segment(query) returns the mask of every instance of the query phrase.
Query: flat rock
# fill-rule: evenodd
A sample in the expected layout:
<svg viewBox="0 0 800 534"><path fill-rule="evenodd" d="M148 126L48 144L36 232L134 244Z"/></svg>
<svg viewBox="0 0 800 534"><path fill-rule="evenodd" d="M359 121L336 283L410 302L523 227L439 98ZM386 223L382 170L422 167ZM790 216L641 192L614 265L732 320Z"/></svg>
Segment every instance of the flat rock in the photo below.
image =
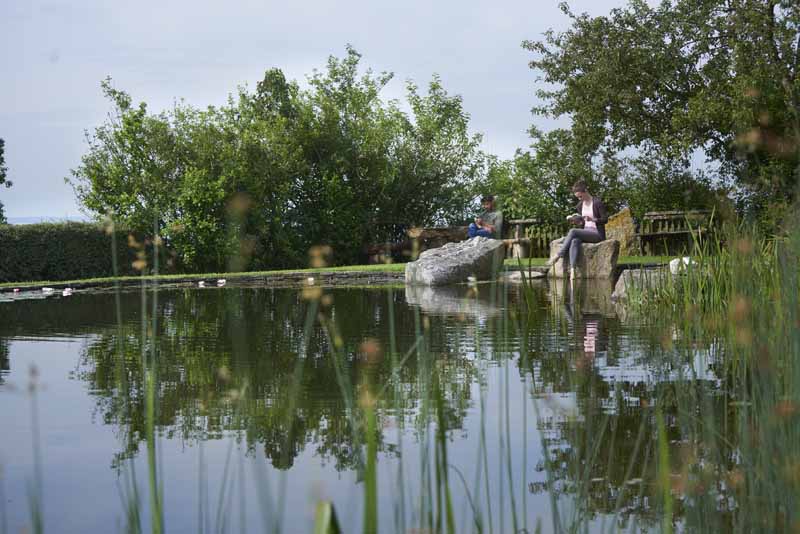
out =
<svg viewBox="0 0 800 534"><path fill-rule="evenodd" d="M627 301L629 288L636 287L638 291L645 291L654 288L663 283L666 277L670 276L669 271L663 268L656 268L654 269L627 269L622 272L611 295L612 301L619 302L623 302Z"/></svg>
<svg viewBox="0 0 800 534"><path fill-rule="evenodd" d="M436 286L454 284L467 282L472 276L476 280L486 280L493 279L498 271L502 268L505 254L505 246L504 241L481 237L477 237L457 243L448 243L440 247L423 252L415 262L406 263L405 276L406 284Z"/></svg>
<svg viewBox="0 0 800 534"><path fill-rule="evenodd" d="M577 274L579 278L613 278L619 255L620 245L619 241L612 239L608 239L599 243L581 243L582 250L578 259ZM563 278L569 276L568 264L569 260L561 257L548 272L548 276L554 278ZM563 237L550 242L550 258L555 257L560 249L564 239Z"/></svg>

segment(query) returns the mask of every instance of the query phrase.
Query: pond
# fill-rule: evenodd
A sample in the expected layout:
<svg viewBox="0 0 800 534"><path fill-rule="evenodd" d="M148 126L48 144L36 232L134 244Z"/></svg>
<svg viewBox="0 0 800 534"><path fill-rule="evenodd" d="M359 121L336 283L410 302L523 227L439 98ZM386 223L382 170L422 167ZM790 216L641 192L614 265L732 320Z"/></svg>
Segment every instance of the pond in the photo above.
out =
<svg viewBox="0 0 800 534"><path fill-rule="evenodd" d="M273 289L259 287L169 288L85 293L0 303L0 465L1 527L15 533L42 520L45 531L92 533L163 529L167 532L312 532L317 502L330 500L345 533L362 531L374 503L380 532L421 532L441 530L499 532L563 531L582 525L589 531L657 528L661 522L655 478L657 441L666 439L673 463L680 463L682 440L669 406L657 417L655 396L680 397L685 376L706 390L705 405L723 421L727 417L721 379L715 372L714 343L693 341L689 353L680 348L679 334L671 325L647 326L619 318L604 284L571 286L543 281L526 292L518 286L486 285L440 289L392 287ZM677 524L692 511L692 502L682 501L673 512ZM715 508L724 518L726 506L716 494Z"/></svg>

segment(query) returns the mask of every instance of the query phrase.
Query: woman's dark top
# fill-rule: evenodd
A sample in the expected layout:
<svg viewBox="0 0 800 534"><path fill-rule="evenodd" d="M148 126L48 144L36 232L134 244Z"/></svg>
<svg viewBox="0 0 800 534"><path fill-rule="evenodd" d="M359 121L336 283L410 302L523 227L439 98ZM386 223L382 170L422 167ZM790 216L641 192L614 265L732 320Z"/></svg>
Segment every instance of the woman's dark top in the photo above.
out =
<svg viewBox="0 0 800 534"><path fill-rule="evenodd" d="M592 208L596 226L602 241L606 239L605 226L608 220L608 217L606 208L602 201L597 197L592 196L593 207ZM578 214L582 213L582 208L583 202L581 201L577 204L576 211Z"/></svg>

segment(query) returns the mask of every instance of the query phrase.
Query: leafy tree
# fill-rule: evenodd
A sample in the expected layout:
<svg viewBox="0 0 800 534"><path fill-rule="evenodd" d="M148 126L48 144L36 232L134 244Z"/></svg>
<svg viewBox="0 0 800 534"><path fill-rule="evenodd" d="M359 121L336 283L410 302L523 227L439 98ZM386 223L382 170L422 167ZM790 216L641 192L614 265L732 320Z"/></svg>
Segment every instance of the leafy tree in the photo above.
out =
<svg viewBox="0 0 800 534"><path fill-rule="evenodd" d="M5 187L10 187L13 185L11 181L7 179L7 168L5 165L4 149L5 145L5 141L0 137L0 185L5 185ZM0 203L0 224L5 223L6 219L4 214L3 205L4 204Z"/></svg>
<svg viewBox="0 0 800 534"><path fill-rule="evenodd" d="M268 70L252 92L242 88L223 107L200 110L181 104L156 116L148 113L145 103L133 107L130 96L105 82L102 89L115 107L108 121L88 136L89 149L71 179L82 205L97 214L112 214L130 229L158 232L176 252L183 270L205 270L291 267L304 265L311 246L330 245L337 263L350 263L360 260L366 245L384 239L383 228L394 223L417 224L463 220L472 200L472 190L484 166L479 137L470 133L460 97L448 95L436 77L423 95L413 83L408 85L409 114L401 110L397 102L383 102L380 92L392 78L392 73L359 72L360 54L349 46L345 58L329 58L325 71L315 71L304 90L277 69Z"/></svg>
<svg viewBox="0 0 800 534"><path fill-rule="evenodd" d="M103 93L113 103L114 108L107 122L86 136L90 151L82 157L81 165L73 171L72 183L79 200L91 211L114 216L122 224L132 230L149 232L156 224L159 231L167 220L176 213L175 192L180 189L175 186L184 172L177 141L168 114L148 115L146 103L134 107L128 94L113 87L109 78L102 82Z"/></svg>
<svg viewBox="0 0 800 534"><path fill-rule="evenodd" d="M786 0L666 0L653 8L642 0L630 0L625 7L612 10L608 16L575 15L564 2L561 9L572 20L570 30L559 32L548 31L541 41L526 41L523 46L536 54L530 65L551 88L538 92L543 104L533 111L546 116L570 116L577 148L588 155L607 150L616 153L632 149L659 153L662 160L682 161L699 149L719 165L719 179L735 181L743 207L759 214L769 209L778 214L791 200L800 176L798 144L800 137L800 5Z"/></svg>
<svg viewBox="0 0 800 534"><path fill-rule="evenodd" d="M576 149L574 136L571 131L563 129L542 133L533 129L534 143L529 151L518 150L512 161L500 162L495 159L491 160L487 174L489 185L488 190L495 191L502 200L504 212L508 218L522 218L535 217L547 222L561 224L566 214L573 211L576 201L572 191L573 184L580 179L586 181L591 191L601 196L611 211L621 207L624 198L622 182L625 168L624 160L608 153L592 158Z"/></svg>

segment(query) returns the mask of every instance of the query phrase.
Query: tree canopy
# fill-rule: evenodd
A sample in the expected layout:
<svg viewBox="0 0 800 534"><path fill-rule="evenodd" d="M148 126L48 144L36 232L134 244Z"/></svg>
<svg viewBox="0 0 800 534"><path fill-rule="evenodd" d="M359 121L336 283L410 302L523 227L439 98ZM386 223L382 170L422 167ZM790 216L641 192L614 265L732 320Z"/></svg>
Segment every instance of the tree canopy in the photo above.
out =
<svg viewBox="0 0 800 534"><path fill-rule="evenodd" d="M242 269L304 266L307 252L314 245L330 245L337 263L357 262L368 243L382 239L381 231L394 223L426 224L463 221L471 205L474 187L483 165L479 135L471 134L460 96L449 95L435 76L423 94L413 82L406 86L410 112L402 111L398 102L382 100L381 92L393 77L392 73L359 72L360 54L348 46L345 58L330 57L325 69L309 76L307 89L287 79L279 69L268 70L253 92L241 87L224 106L199 109L180 103L172 110L150 115L145 104L133 105L131 97L105 80L102 90L114 106L110 119L88 136L89 148L70 178L81 202L93 213L110 215L133 230L157 232L172 245L184 269Z"/></svg>
<svg viewBox="0 0 800 534"><path fill-rule="evenodd" d="M549 87L538 92L541 102L534 110L537 115L570 118L571 151L590 158L605 154L620 155L635 149L670 167L683 166L699 150L716 166L717 179L735 184L741 208L757 214L780 214L793 198L799 177L800 107L800 3L784 0L665 0L653 8L643 0L631 0L625 7L612 10L608 16L575 15L564 2L560 8L571 20L571 27L565 32L548 31L542 40L522 44L536 55L529 65Z"/></svg>

